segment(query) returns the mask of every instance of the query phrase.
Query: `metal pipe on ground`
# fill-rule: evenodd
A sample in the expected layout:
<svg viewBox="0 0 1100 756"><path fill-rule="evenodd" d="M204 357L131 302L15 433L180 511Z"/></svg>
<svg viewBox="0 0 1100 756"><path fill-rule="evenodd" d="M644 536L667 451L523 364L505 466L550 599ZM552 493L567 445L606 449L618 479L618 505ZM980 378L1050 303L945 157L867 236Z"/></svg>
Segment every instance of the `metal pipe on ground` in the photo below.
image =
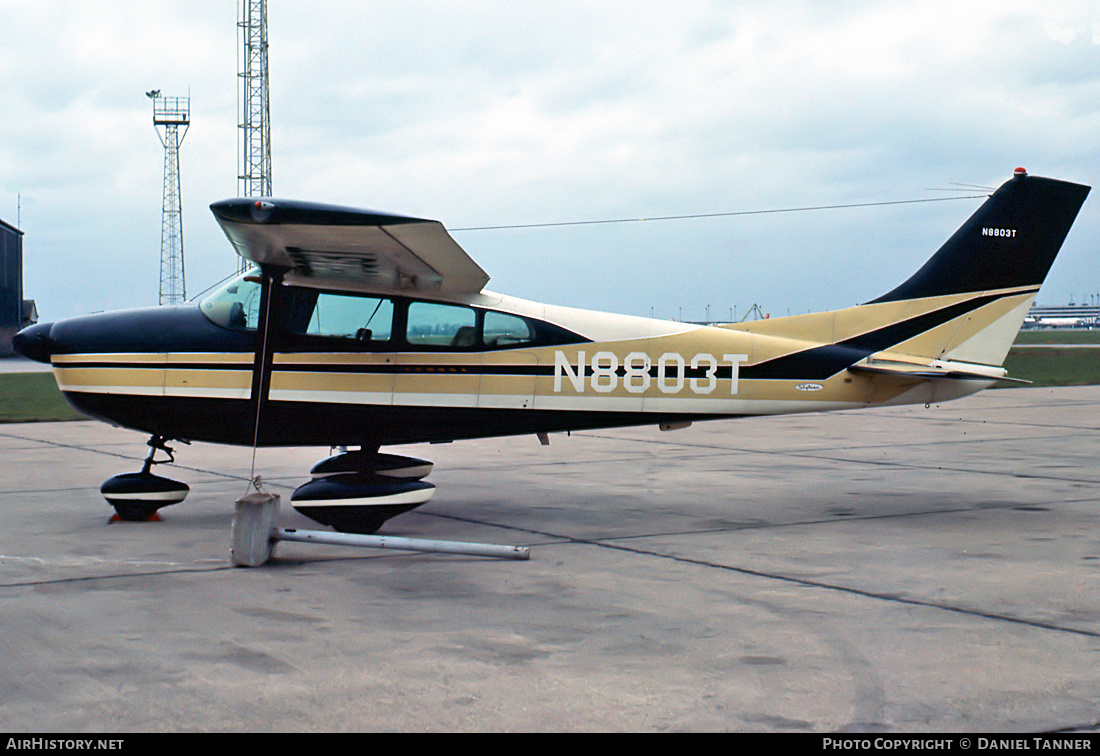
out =
<svg viewBox="0 0 1100 756"><path fill-rule="evenodd" d="M283 541L435 553L442 553L519 560L529 560L530 548L517 546L395 537L280 528L275 526L280 497L274 494L256 492L248 494L237 501L232 527L231 559L235 565L253 567L263 565L272 558L276 543Z"/></svg>

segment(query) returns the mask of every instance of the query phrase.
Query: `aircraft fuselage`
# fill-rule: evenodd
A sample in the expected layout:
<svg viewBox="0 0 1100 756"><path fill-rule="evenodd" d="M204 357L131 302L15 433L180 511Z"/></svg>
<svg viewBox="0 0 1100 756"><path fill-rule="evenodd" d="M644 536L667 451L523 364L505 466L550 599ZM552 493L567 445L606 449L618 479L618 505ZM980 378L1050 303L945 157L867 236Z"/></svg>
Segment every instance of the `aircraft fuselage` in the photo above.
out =
<svg viewBox="0 0 1100 756"><path fill-rule="evenodd" d="M264 391L259 443L265 446L308 445L373 446L646 424L673 426L700 419L854 408L897 398L906 385L886 391L870 377L849 373L845 368L877 351L873 336L863 334L863 345L827 344L748 332L738 325L715 327L550 307L485 293L456 302L285 288L292 311L302 297L312 312L284 315L273 349L269 382L261 387L254 379L258 332L245 321L219 323L207 315L219 302L146 309L82 317L34 327L22 339L46 342L59 386L74 407L96 418L163 437L246 445L254 443L255 391ZM325 305L345 319L366 324L374 312L373 339L325 332ZM954 382L951 394L969 393L990 384L986 381ZM377 322L380 299L387 309L386 323Z"/></svg>

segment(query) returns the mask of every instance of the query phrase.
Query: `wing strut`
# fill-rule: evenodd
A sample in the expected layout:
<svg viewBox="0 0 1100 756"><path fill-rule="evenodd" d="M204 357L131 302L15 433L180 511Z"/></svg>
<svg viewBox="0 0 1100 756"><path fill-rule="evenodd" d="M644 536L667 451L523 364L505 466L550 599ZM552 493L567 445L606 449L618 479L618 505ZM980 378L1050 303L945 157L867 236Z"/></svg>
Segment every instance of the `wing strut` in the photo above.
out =
<svg viewBox="0 0 1100 756"><path fill-rule="evenodd" d="M269 393L271 380L271 367L273 358L275 339L272 331L273 323L277 322L272 313L278 313L279 301L278 293L287 269L275 266L261 265L261 275L260 328L256 346L252 380L252 397L255 408L253 418L253 445L252 462L249 479L251 485L260 490L259 482L255 475L255 460L260 437L262 406Z"/></svg>
<svg viewBox="0 0 1100 756"><path fill-rule="evenodd" d="M255 474L256 455L260 443L264 404L269 395L274 350L278 334L274 332L278 319L280 290L287 268L261 264L261 291L259 335L257 339L252 381L252 397L255 404L251 469L247 493L237 500L231 531L231 559L236 566L262 566L273 556L275 544L280 540L374 548L471 555L522 560L529 560L529 551L526 547L361 535L277 528L276 523L280 499L279 495L263 491L261 477Z"/></svg>
<svg viewBox="0 0 1100 756"><path fill-rule="evenodd" d="M253 446L248 488L243 496L237 500L231 527L231 560L237 566L260 566L272 555L273 545L268 533L274 527L280 496L263 491L261 478L255 474L256 459L260 436L263 402L269 390L274 347L271 330L274 320L271 314L277 310L278 291L286 269L261 264L261 284L260 319L253 370L251 394L255 408L253 415Z"/></svg>

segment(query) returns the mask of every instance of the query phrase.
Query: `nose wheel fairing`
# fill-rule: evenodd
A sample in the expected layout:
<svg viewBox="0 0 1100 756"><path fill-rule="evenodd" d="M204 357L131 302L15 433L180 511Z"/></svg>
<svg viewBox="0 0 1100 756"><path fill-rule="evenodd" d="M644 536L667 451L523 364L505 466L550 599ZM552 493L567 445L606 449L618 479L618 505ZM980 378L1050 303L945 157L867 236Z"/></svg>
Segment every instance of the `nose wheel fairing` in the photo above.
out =
<svg viewBox="0 0 1100 756"><path fill-rule="evenodd" d="M156 517L159 509L183 501L190 491L187 484L150 473L152 466L165 462L174 462L173 450L165 444L167 440L160 436L154 436L147 442L151 449L140 472L119 474L102 483L101 494L115 508L117 519L125 521L148 521ZM155 460L157 450L164 451L168 456L169 460Z"/></svg>
<svg viewBox="0 0 1100 756"><path fill-rule="evenodd" d="M189 486L181 482L158 476L146 471L113 476L101 485L101 493L116 511L118 519L126 521L147 521L155 517L160 508L182 502L189 492Z"/></svg>

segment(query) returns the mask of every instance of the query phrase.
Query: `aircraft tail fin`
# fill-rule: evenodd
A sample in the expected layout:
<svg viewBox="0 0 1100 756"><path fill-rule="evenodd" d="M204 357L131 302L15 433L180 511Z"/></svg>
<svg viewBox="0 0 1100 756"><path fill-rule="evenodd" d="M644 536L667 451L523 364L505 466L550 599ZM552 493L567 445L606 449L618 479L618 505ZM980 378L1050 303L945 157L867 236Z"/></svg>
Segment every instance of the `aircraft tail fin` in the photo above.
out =
<svg viewBox="0 0 1100 756"><path fill-rule="evenodd" d="M1018 168L1013 177L994 192L982 205L910 279L867 305L887 310L898 306L905 315L895 328L900 339L888 350L924 358L994 366L1001 366L1029 310L1090 190L1088 186L1030 175Z"/></svg>
<svg viewBox="0 0 1100 756"><path fill-rule="evenodd" d="M735 324L726 327L766 335L797 335L815 347L756 367L761 377L779 377L804 364L814 364L822 377L847 369L897 376L912 380L940 377L997 379L1005 374L1001 367L1030 307L1091 188L1053 179L1030 176L1018 168L1014 177L1000 187L914 275L890 292L864 305L836 311Z"/></svg>
<svg viewBox="0 0 1100 756"><path fill-rule="evenodd" d="M1022 169L1017 169L1013 178L999 188L916 274L896 288L869 304L921 298L1025 287L1040 287L1089 192L1089 187L1058 180L1030 176Z"/></svg>

